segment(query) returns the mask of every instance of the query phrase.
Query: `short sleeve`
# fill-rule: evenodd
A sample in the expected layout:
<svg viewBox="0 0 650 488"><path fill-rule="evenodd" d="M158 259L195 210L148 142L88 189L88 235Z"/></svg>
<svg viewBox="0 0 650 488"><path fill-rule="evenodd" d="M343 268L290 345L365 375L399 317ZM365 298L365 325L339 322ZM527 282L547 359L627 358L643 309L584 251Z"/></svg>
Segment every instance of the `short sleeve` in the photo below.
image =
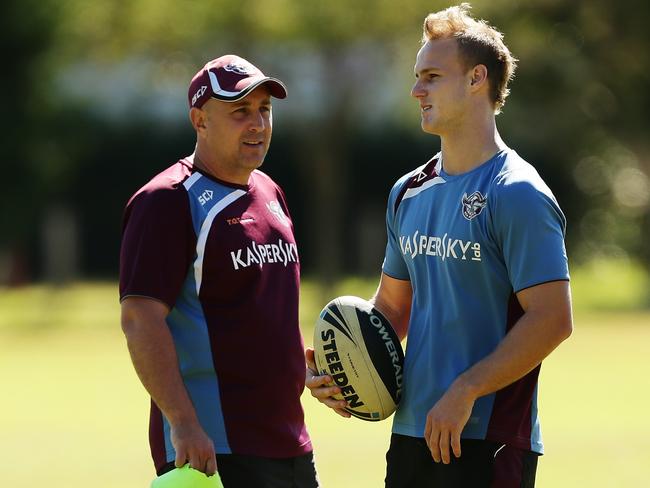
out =
<svg viewBox="0 0 650 488"><path fill-rule="evenodd" d="M404 280L409 280L410 276L401 249L399 242L397 224L397 209L395 205L399 191L399 186L397 183L390 194L387 208L386 217L387 242L382 271L387 275L394 278Z"/></svg>
<svg viewBox="0 0 650 488"><path fill-rule="evenodd" d="M564 240L566 224L566 220L550 189L539 179L526 179L510 176L498 185L495 210L492 217L495 234L501 247L511 283L515 292L546 282L569 279L568 262Z"/></svg>
<svg viewBox="0 0 650 488"><path fill-rule="evenodd" d="M171 309L181 291L195 253L196 241L187 194L182 187L175 189L158 189L137 193L129 203L125 211L120 257L120 301L129 296L141 296L153 298L163 302Z"/></svg>

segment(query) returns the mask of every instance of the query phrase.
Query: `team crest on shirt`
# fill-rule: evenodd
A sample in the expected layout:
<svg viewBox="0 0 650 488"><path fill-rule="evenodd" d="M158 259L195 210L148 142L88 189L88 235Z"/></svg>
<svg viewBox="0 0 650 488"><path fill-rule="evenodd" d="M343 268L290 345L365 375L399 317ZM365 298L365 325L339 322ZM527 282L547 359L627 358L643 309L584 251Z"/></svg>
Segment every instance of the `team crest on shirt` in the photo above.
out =
<svg viewBox="0 0 650 488"><path fill-rule="evenodd" d="M462 198L462 214L467 220L471 220L480 214L487 204L487 197L482 195L479 191L475 191L469 196L465 193Z"/></svg>
<svg viewBox="0 0 650 488"><path fill-rule="evenodd" d="M269 211L285 226L289 226L289 221L282 209L278 201L274 200L266 203L266 205Z"/></svg>

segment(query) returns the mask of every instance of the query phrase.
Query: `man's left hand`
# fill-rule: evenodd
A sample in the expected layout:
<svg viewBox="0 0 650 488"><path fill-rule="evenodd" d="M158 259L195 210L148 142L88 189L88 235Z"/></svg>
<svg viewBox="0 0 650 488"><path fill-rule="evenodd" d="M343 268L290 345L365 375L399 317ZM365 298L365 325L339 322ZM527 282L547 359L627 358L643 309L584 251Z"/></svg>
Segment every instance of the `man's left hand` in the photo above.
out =
<svg viewBox="0 0 650 488"><path fill-rule="evenodd" d="M435 462L451 463L451 450L457 458L461 456L460 436L471 414L475 400L457 380L431 409L427 415L424 437Z"/></svg>

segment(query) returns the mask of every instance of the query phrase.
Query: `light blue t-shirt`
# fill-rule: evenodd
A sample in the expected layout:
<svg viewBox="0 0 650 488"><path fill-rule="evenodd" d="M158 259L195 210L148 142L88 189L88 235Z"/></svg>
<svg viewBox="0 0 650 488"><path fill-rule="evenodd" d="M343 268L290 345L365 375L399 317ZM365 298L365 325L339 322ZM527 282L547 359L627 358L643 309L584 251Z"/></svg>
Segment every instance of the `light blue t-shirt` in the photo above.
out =
<svg viewBox="0 0 650 488"><path fill-rule="evenodd" d="M533 167L511 149L504 149L478 167L464 174L448 175L442 169L440 153L427 163L398 180L390 194L387 212L388 241L383 269L388 276L412 282L413 295L406 353L402 399L394 418L393 433L423 438L427 413L440 398L458 375L492 352L523 313L514 293L545 282L570 279L564 241L566 220L554 196ZM543 449L537 412L538 367L518 381L498 392L479 398L462 434L462 438L487 439L542 453Z"/></svg>

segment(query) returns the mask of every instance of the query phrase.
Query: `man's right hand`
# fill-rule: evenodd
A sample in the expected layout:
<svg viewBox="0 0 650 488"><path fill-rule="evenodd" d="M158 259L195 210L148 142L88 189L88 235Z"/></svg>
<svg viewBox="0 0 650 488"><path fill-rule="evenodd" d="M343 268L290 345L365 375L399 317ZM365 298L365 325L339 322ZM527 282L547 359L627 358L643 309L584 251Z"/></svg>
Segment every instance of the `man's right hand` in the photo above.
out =
<svg viewBox="0 0 650 488"><path fill-rule="evenodd" d="M347 401L334 399L333 395L341 393L339 386L332 385L333 381L329 375L319 375L315 364L313 348L307 348L305 352L306 364L306 379L305 383L306 387L310 389L311 395L322 403L331 408L338 414L343 417L348 418L352 415L343 408L347 407Z"/></svg>
<svg viewBox="0 0 650 488"><path fill-rule="evenodd" d="M213 475L217 470L215 451L213 442L197 422L192 424L182 424L171 427L171 440L176 452L175 465L178 469L189 462L191 468L203 472L208 476Z"/></svg>

